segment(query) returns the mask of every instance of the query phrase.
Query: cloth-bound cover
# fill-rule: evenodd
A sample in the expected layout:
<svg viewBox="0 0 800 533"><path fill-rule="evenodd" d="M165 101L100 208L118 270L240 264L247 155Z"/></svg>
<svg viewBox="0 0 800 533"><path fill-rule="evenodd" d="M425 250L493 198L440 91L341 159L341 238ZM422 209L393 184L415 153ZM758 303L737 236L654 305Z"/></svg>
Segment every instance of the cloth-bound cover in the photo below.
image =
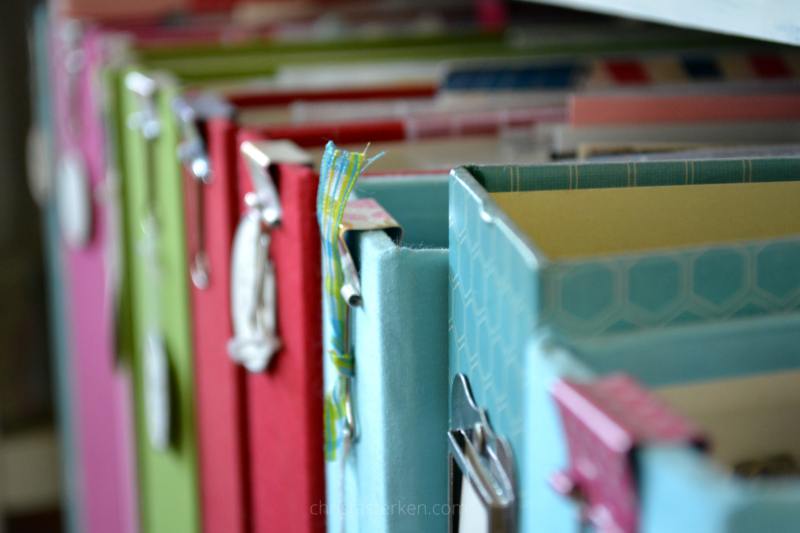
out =
<svg viewBox="0 0 800 533"><path fill-rule="evenodd" d="M116 278L113 242L117 239L115 222L116 192L109 181L105 137L104 111L98 97L97 77L104 66L104 35L96 29L84 33L80 46L84 61L78 73L69 74L65 66L66 45L56 46L54 76L55 80L56 126L59 154L78 154L84 165L90 194L91 232L88 242L80 247L65 246L65 288L69 296L67 307L71 332L69 339L73 365L75 419L78 447L78 475L82 493L81 503L82 529L90 533L111 531L133 533L138 525L134 449L132 383L129 362L119 360L116 348ZM104 200L101 195L104 188L107 192Z"/></svg>
<svg viewBox="0 0 800 533"><path fill-rule="evenodd" d="M231 9L235 3L233 0L128 0L114 2L108 2L104 0L56 0L55 4L56 8L62 11L68 16L77 18L98 19L104 19L113 21L140 20L153 20L179 12L189 11L193 12L216 11Z"/></svg>
<svg viewBox="0 0 800 533"><path fill-rule="evenodd" d="M613 187L698 186L715 184L796 181L800 159L790 157L629 163L558 164L518 167L464 167L452 171L450 189L450 292L449 346L451 378L461 372L469 379L477 405L486 409L495 432L510 440L519 473L525 471L535 449L525 436L535 433L523 396L533 377L523 351L532 334L547 328L572 341L608 338L627 332L686 327L714 321L740 320L759 315L798 313L798 300L794 292L800 284L799 242L793 237L764 242L714 244L554 261L547 257L500 207L490 193L590 189ZM521 475L519 481L521 531L535 531L542 515L550 511L544 500L531 497L537 480Z"/></svg>
<svg viewBox="0 0 800 533"><path fill-rule="evenodd" d="M185 234L185 223L181 164L176 155L179 135L172 108L177 92L174 87L159 86L156 103L161 126L161 132L149 150L141 133L125 127L128 116L141 110L136 94L125 88L125 70L119 77L121 156L123 163L124 218L127 241L126 258L131 288L132 332L130 351L133 360L139 476L141 527L144 533L198 533L200 516L198 489L193 355L191 333L189 281ZM170 435L167 450L159 451L152 446L148 433L145 381L145 341L153 311L147 303L154 283L158 286L158 330L163 336L169 375ZM147 204L148 179L153 188L152 199L158 225L157 257L158 279L153 279L146 264L144 250L145 237L142 220Z"/></svg>
<svg viewBox="0 0 800 533"><path fill-rule="evenodd" d="M343 511L346 532L413 532L446 530L448 517L441 510L447 502L447 452L445 436L448 418L447 373L447 321L446 180L442 175L435 178L359 179L354 188L354 196L375 198L405 228L404 243L398 246L384 231L363 232L356 240L363 305L352 312L354 351L356 362L353 395L356 426L354 443L346 455L343 485L341 458L327 464L327 508L318 512L326 511L329 531L339 532ZM338 373L326 358L325 373L327 387L331 387Z"/></svg>
<svg viewBox="0 0 800 533"><path fill-rule="evenodd" d="M36 7L32 23L32 68L34 68L35 82L32 88L33 122L40 128L47 151L46 167L49 172L45 177L49 185L48 192L40 206L44 262L46 276L48 325L50 360L56 409L55 414L59 448L61 488L63 492L61 525L66 533L76 533L82 530L82 515L81 511L82 495L78 481L77 437L74 425L75 412L73 370L71 366L68 341L67 296L64 285L64 254L59 232L55 198L52 192L54 179L53 170L56 164L55 149L57 141L55 128L54 95L51 88L54 48L54 37L46 5L41 4Z"/></svg>
<svg viewBox="0 0 800 533"><path fill-rule="evenodd" d="M284 344L263 373L247 373L246 379L253 531L259 533L278 531L305 533L325 531L325 516L313 513L313 506L325 503L322 418L323 408L322 363L321 255L319 229L316 218L316 198L319 176L310 167L278 164L273 174L283 210L281 225L271 231L270 257L275 267L278 334ZM239 193L240 209L244 210L243 196L253 188L244 161L239 161ZM265 137L257 132L242 129L237 142L260 140Z"/></svg>
<svg viewBox="0 0 800 533"><path fill-rule="evenodd" d="M318 269L317 248L302 241L290 243L284 235L287 230L300 239L308 239L308 218L299 215L309 200L306 195L317 179L307 168L283 167L277 178L289 187L281 195L288 219L275 233L274 250L290 247L304 251L305 270L299 274L282 262L278 268L291 279L279 289L292 302L291 291L301 290L309 302L300 311L307 326L301 327L295 316L279 320L282 334L292 334L288 348L292 363L283 363L266 371L268 377L247 377L246 371L229 358L226 345L233 334L231 322L230 268L232 243L245 191L251 191L251 180L244 165L239 175L240 158L238 138L241 124L235 120L217 117L206 122L206 142L214 176L211 183L202 186L205 218L203 222L204 245L210 264L209 286L203 290L191 285L194 339L201 505L204 531L246 532L251 526L262 532L275 517L269 485L272 454L259 439L275 440L266 433L251 433L250 427L269 427L274 414L268 393L262 408L257 391L274 389L281 380L308 380L309 386L316 381L321 388L321 362L297 340L304 337L312 347L320 341L319 310L312 305L319 292L317 281L308 281ZM398 88L381 90L372 89L324 92L253 93L234 100L239 107L286 104L303 98L356 99L420 96L419 89ZM309 412L291 417L305 420L297 431L311 431L305 460L316 461L318 430L315 407ZM308 493L310 498L324 499L323 481L316 481L312 491L297 486L300 494ZM282 448L278 458L293 452L292 434L275 445ZM262 131L246 131L241 139L256 140L274 136ZM295 527L318 529L322 519L312 519L309 523L296 522ZM290 483L286 497L295 502L295 485ZM258 476L252 468L252 454L262 470ZM188 215L187 226L193 232L196 221ZM248 408L248 394L254 394L254 407ZM298 397L290 412L307 400ZM291 393L284 391L285 400L291 404ZM322 472L318 464L311 472ZM315 225L313 239L319 240ZM421 92L429 96L430 89Z"/></svg>
<svg viewBox="0 0 800 533"><path fill-rule="evenodd" d="M230 253L239 212L238 199L236 124L227 118L211 118L206 125L208 154L212 164L213 180L208 184L192 184L202 188L203 219L198 222L203 225L204 246L209 262L209 285L203 289L191 284L194 361L201 506L203 531L246 532L249 522L249 500L247 434L245 376L244 369L229 358L226 346L233 333L230 317ZM194 228L198 221L187 219L187 226Z"/></svg>

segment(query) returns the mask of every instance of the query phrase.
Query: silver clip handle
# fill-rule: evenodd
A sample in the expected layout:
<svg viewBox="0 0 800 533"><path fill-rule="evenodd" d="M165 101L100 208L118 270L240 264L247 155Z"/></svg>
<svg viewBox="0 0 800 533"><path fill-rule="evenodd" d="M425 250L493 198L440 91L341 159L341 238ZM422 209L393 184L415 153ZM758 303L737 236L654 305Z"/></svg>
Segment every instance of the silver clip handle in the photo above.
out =
<svg viewBox="0 0 800 533"><path fill-rule="evenodd" d="M146 178L146 204L145 209L147 217L155 222L155 188L154 143L161 133L161 125L158 115L156 97L158 86L156 80L135 71L125 75L125 86L137 96L139 109L127 117L127 125L131 130L140 132L145 140Z"/></svg>
<svg viewBox="0 0 800 533"><path fill-rule="evenodd" d="M173 102L172 107L180 128L182 140L178 146L178 157L195 179L205 184L210 184L213 180L213 175L205 144L198 126L198 115L194 108L183 98L177 97Z"/></svg>
<svg viewBox="0 0 800 533"><path fill-rule="evenodd" d="M231 309L234 315L234 337L228 342L228 352L232 359L252 372L261 372L268 366L271 359L282 346L282 342L277 333L277 295L274 264L269 259L269 247L271 240L271 230L280 224L283 214L277 188L270 172L270 165L284 163L307 165L311 163L311 156L306 152L290 141L243 142L240 150L248 169L255 192L246 193L244 200L249 210L240 221L234 241L232 256L236 258L239 247L252 246L253 231L257 233L257 251L255 264L231 268L232 284L231 299L236 299L236 284L237 268L254 268L256 282L253 287L255 306L249 311L248 326L237 328L236 303L232 301ZM257 229L252 225L257 223Z"/></svg>
<svg viewBox="0 0 800 533"><path fill-rule="evenodd" d="M461 484L469 482L472 493L486 512L488 530L492 533L511 533L517 531L517 506L515 465L510 445L506 439L496 436L483 409L476 405L466 376L459 373L454 378L451 394L451 429L448 433L450 460L450 504L461 512L450 515L450 532L458 532L460 516L464 511L458 498L468 489Z"/></svg>
<svg viewBox="0 0 800 533"><path fill-rule="evenodd" d="M283 215L282 207L277 190L269 169L272 163L268 155L261 151L252 142L244 142L241 146L241 152L244 158L253 186L255 193L259 198L262 216L266 224L271 227L279 225Z"/></svg>
<svg viewBox="0 0 800 533"><path fill-rule="evenodd" d="M341 288L340 293L350 308L360 307L363 303L361 286L359 276L353 259L348 248L344 244L340 238L338 244L339 254L344 277L344 282Z"/></svg>
<svg viewBox="0 0 800 533"><path fill-rule="evenodd" d="M255 193L259 198L262 216L268 227L275 227L279 225L283 217L283 213L279 195L270 170L271 165L282 163L305 165L311 164L312 158L308 153L291 141L280 140L276 141L253 142L247 141L242 143L240 150L246 164Z"/></svg>
<svg viewBox="0 0 800 533"><path fill-rule="evenodd" d="M343 429L343 437L346 442L352 442L356 436L356 428L355 419L352 396L352 377L347 376L342 379L343 392L345 407L345 413ZM348 354L352 354L351 308L349 305L345 308L344 329L344 352Z"/></svg>
<svg viewBox="0 0 800 533"><path fill-rule="evenodd" d="M59 33L65 48L65 53L63 58L66 75L66 95L70 130L73 135L78 135L81 129L80 110L80 76L84 69L86 64L84 51L80 47L84 34L82 21L72 19L63 20Z"/></svg>
<svg viewBox="0 0 800 533"><path fill-rule="evenodd" d="M193 197L195 204L194 234L188 237L195 250L190 266L190 273L193 284L200 290L204 290L208 288L210 280L210 263L208 255L205 249L205 229L204 220L205 216L204 185L210 184L213 180L213 173L205 144L197 124L198 120L197 112L184 98L178 97L173 100L172 106L181 134L182 139L177 148L177 154L184 167L192 177Z"/></svg>
<svg viewBox="0 0 800 533"><path fill-rule="evenodd" d="M253 290L246 298L248 307L244 316L238 314L237 302L233 301L231 309L234 326L234 337L228 341L228 352L233 361L244 366L250 372L257 373L265 370L274 355L283 345L277 333L275 266L269 258L270 235L261 220L258 208L251 206L250 211L240 222L234 244L232 271L232 298L236 300L236 291ZM237 287L236 277L242 267L254 269L253 284L248 287ZM255 263L251 265L237 264L240 250L253 250ZM248 195L249 202L257 202L255 195Z"/></svg>

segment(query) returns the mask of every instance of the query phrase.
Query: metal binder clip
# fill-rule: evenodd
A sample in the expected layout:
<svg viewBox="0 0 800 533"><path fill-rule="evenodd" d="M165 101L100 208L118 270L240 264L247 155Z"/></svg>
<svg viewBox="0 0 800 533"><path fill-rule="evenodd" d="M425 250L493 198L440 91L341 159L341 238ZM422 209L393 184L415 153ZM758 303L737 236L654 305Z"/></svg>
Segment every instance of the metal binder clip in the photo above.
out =
<svg viewBox="0 0 800 533"><path fill-rule="evenodd" d="M270 171L271 166L279 163L284 164L310 165L312 161L311 156L291 141L283 140L257 143L249 142L242 143L241 150L257 197L264 222L271 228L280 225L283 214L279 195Z"/></svg>
<svg viewBox="0 0 800 533"><path fill-rule="evenodd" d="M130 72L125 79L125 84L127 88L136 94L139 100L139 110L128 116L127 124L130 129L140 131L147 141L151 141L155 139L160 135L161 129L161 125L157 115L156 103L154 98L158 87L155 80L138 72Z"/></svg>
<svg viewBox="0 0 800 533"><path fill-rule="evenodd" d="M479 531L489 533L517 532L518 506L515 475L515 466L510 444L503 438L495 435L484 411L475 404L467 378L462 374L457 374L453 381L451 403L452 428L448 434L450 457L450 504L451 510L449 528L450 533L459 533L462 520L471 527L470 531Z"/></svg>
<svg viewBox="0 0 800 533"><path fill-rule="evenodd" d="M652 395L632 378L621 373L588 382L580 383L563 379L557 381L552 390L552 395L558 406L566 436L570 460L569 468L552 476L550 483L555 492L580 501L582 523L590 523L599 533L636 533L639 520L639 499L633 454L636 448L649 444L669 444L705 447L704 437L693 424L674 413L661 401Z"/></svg>
<svg viewBox="0 0 800 533"><path fill-rule="evenodd" d="M182 139L177 148L177 154L185 169L191 177L192 189L195 205L194 219L195 234L189 236L190 245L194 249L193 256L190 266L190 273L192 280L196 287L202 290L207 289L209 282L209 259L205 249L204 212L204 185L210 184L213 180L213 174L204 142L197 125L198 118L195 110L185 99L178 97L173 102L172 108L181 132Z"/></svg>
<svg viewBox="0 0 800 533"><path fill-rule="evenodd" d="M228 351L231 358L252 372L264 371L274 355L283 345L277 334L275 266L269 258L269 247L271 240L271 230L278 226L282 219L282 210L279 196L270 169L272 165L280 163L307 165L311 163L311 156L290 141L267 141L258 143L244 142L240 149L248 168L255 192L248 193L244 199L249 209L239 222L233 244L231 276L231 309L235 336L228 342Z"/></svg>
<svg viewBox="0 0 800 533"><path fill-rule="evenodd" d="M340 292L347 305L352 308L361 306L362 302L362 297L360 281L354 260L342 237L338 241L338 246L344 279Z"/></svg>
<svg viewBox="0 0 800 533"><path fill-rule="evenodd" d="M351 199L347 204L339 229L338 247L344 280L341 290L341 294L348 306L352 308L361 306L362 302L361 286L355 260L348 244L353 232L381 230L386 231L390 238L398 244L402 241L403 229L395 219L373 198Z"/></svg>

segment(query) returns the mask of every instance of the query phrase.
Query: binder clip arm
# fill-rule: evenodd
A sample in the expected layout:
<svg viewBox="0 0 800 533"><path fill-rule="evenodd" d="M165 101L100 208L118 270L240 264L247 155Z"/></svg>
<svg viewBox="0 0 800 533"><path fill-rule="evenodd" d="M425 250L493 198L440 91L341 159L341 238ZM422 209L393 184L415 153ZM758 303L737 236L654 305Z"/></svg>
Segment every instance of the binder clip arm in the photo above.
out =
<svg viewBox="0 0 800 533"><path fill-rule="evenodd" d="M481 509L479 513L485 517L487 531L494 533L515 533L517 529L518 511L515 466L511 447L507 440L495 434L484 410L475 404L468 381L464 374L456 374L452 385L451 408L452 429L447 433L450 455L450 505L454 512L450 516L450 533L459 532L459 520L470 510L465 508L465 493L474 494Z"/></svg>
<svg viewBox="0 0 800 533"><path fill-rule="evenodd" d="M253 187L254 192L258 197L263 218L268 227L275 227L279 225L283 217L283 211L279 195L271 172L270 167L276 164L289 164L308 165L312 163L311 156L294 143L287 140L255 142L246 141L241 144L240 150L246 164Z"/></svg>
<svg viewBox="0 0 800 533"><path fill-rule="evenodd" d="M373 198L351 199L347 204L339 229L338 249L344 278L344 282L341 289L341 295L350 308L360 307L363 302L360 281L356 266L356 262L348 244L354 232L383 230L398 244L402 241L403 229L397 221Z"/></svg>
<svg viewBox="0 0 800 533"><path fill-rule="evenodd" d="M240 150L253 185L254 192L246 193L244 200L249 209L239 223L233 247L232 288L232 315L234 326L234 337L229 340L228 351L232 359L254 373L262 372L266 369L272 358L283 345L277 331L277 298L274 263L268 258L272 230L280 225L283 213L277 188L273 179L271 167L276 164L289 164L310 165L311 156L291 141L242 142ZM237 261L237 250L250 260L255 257L255 261ZM244 309L236 309L237 296L246 303ZM242 287L238 286L237 279L250 280Z"/></svg>
<svg viewBox="0 0 800 533"><path fill-rule="evenodd" d="M566 470L555 473L550 479L550 485L558 493L577 500L581 507L580 522L591 523L599 533L637 533L639 518L639 502L634 452L640 446L658 443L706 447L706 441L694 424L675 413L632 378L623 374L615 374L588 382L579 382L563 379L557 380L551 392L562 418L571 465Z"/></svg>

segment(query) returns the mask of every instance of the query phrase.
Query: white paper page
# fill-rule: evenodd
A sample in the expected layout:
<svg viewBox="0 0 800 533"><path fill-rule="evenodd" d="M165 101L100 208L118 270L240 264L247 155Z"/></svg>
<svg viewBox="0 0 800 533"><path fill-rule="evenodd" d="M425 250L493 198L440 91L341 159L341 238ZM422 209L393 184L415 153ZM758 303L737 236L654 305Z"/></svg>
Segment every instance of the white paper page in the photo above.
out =
<svg viewBox="0 0 800 533"><path fill-rule="evenodd" d="M489 533L489 516L486 508L480 499L468 478L462 475L462 486L460 508L459 530L458 533Z"/></svg>

